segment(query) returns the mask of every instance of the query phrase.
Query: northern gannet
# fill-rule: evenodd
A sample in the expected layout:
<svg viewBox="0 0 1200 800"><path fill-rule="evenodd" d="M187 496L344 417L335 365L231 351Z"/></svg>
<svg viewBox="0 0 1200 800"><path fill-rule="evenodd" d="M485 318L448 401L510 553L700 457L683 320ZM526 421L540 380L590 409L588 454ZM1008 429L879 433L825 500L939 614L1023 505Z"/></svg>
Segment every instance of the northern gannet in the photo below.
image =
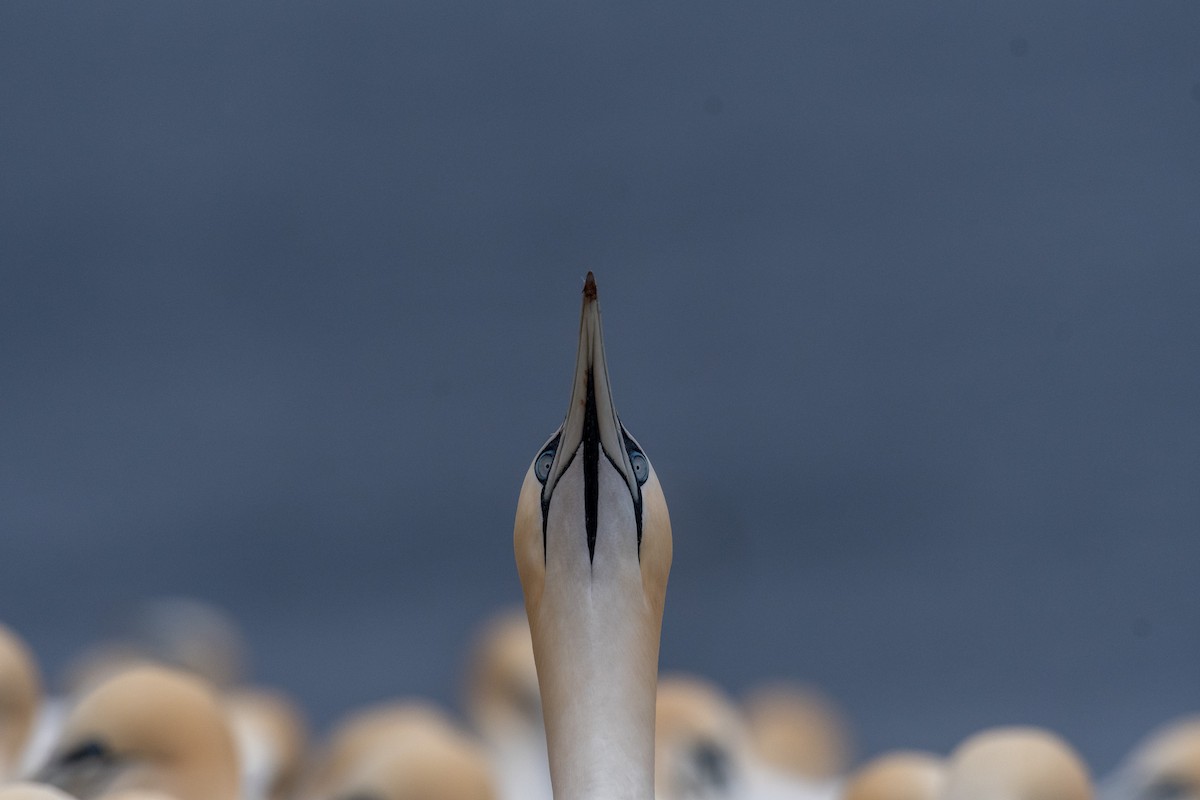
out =
<svg viewBox="0 0 1200 800"><path fill-rule="evenodd" d="M944 760L932 754L914 751L895 751L880 756L870 761L850 776L842 793L842 800L938 800L945 781L945 765Z"/></svg>
<svg viewBox="0 0 1200 800"><path fill-rule="evenodd" d="M842 714L830 700L814 689L784 682L776 682L759 687L749 694L745 702L746 712L754 752L760 762L779 773L817 784L834 780L844 773L850 762L851 747L848 726Z"/></svg>
<svg viewBox="0 0 1200 800"><path fill-rule="evenodd" d="M1056 735L1042 729L1013 727L987 730L970 737L956 748L949 760L945 786L940 800L1091 800L1093 792L1088 771L1082 760L1069 745Z"/></svg>
<svg viewBox="0 0 1200 800"><path fill-rule="evenodd" d="M162 667L138 667L121 673L94 688L70 711L60 738L37 780L65 790L82 800L105 797L109 793L133 789L161 791L181 800L237 800L239 795L238 764L233 740L219 697L201 678Z"/></svg>
<svg viewBox="0 0 1200 800"><path fill-rule="evenodd" d="M745 725L735 704L715 685L696 677L674 675L663 677L659 682L657 694L655 738L655 779L657 800L724 800L745 797L749 791L748 744Z"/></svg>
<svg viewBox="0 0 1200 800"><path fill-rule="evenodd" d="M667 506L659 481L643 449L622 425L614 407L604 349L596 285L590 272L584 284L578 351L569 406L563 424L538 451L523 481L514 526L514 550L531 630L547 736L554 800L649 800L653 797L655 692L662 615L673 547Z"/></svg>
<svg viewBox="0 0 1200 800"><path fill-rule="evenodd" d="M1112 777L1105 780L1100 794L1106 800L1200 800L1200 715L1175 721L1153 732L1126 760Z"/></svg>
<svg viewBox="0 0 1200 800"><path fill-rule="evenodd" d="M329 797L334 794L384 746L402 740L407 736L420 736L425 731L451 732L454 724L437 708L422 701L398 700L353 712L337 724L303 782L303 789L297 794L306 800Z"/></svg>
<svg viewBox="0 0 1200 800"><path fill-rule="evenodd" d="M469 657L465 703L472 724L485 743L490 754L500 794L506 800L551 800L551 791L543 718L529 624L523 609L515 609L494 615L476 636Z"/></svg>
<svg viewBox="0 0 1200 800"><path fill-rule="evenodd" d="M41 700L41 684L36 663L30 649L17 634L0 624L0 783L17 775L22 765L22 756L28 746Z"/></svg>
<svg viewBox="0 0 1200 800"><path fill-rule="evenodd" d="M497 795L488 760L481 746L456 730L432 726L401 731L393 729L378 741L379 746L368 753L323 794L314 796L316 800L497 800Z"/></svg>

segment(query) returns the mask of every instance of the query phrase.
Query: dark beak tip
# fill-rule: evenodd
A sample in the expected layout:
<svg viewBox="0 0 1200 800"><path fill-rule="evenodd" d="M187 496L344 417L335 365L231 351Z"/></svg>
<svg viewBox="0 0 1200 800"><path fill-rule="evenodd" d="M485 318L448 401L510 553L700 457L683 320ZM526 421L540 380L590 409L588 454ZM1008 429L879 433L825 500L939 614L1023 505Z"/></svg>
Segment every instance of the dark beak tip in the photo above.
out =
<svg viewBox="0 0 1200 800"><path fill-rule="evenodd" d="M597 289L593 274L590 270L586 277L583 292L584 298L589 301L595 301L597 298Z"/></svg>

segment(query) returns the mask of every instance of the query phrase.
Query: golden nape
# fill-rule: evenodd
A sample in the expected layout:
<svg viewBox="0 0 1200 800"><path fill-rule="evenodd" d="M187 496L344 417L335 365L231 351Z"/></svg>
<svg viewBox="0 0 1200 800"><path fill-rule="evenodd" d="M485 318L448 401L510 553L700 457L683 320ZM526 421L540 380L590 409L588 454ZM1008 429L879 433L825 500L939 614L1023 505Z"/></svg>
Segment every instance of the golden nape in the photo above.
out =
<svg viewBox="0 0 1200 800"><path fill-rule="evenodd" d="M445 714L424 703L397 701L355 713L336 727L308 784L298 795L305 800L343 800L347 798L369 798L373 800L499 800L488 759L481 745L456 727Z"/></svg>
<svg viewBox="0 0 1200 800"><path fill-rule="evenodd" d="M735 704L719 687L703 679L688 675L666 675L661 679L658 686L655 739L655 779L657 800L734 800L745 797L750 788L749 747L745 725Z"/></svg>
<svg viewBox="0 0 1200 800"><path fill-rule="evenodd" d="M514 530L514 548L533 644L545 722L550 771L555 800L650 800L654 793L654 736L655 696L661 624L672 551L671 527L662 488L646 453L617 415L604 346L597 286L590 272L584 285L576 362L564 422L535 453L520 492Z"/></svg>
<svg viewBox="0 0 1200 800"><path fill-rule="evenodd" d="M1091 800L1093 792L1089 771L1074 749L1054 733L1034 727L1007 727L985 730L969 738L956 748L949 760L945 784L940 800Z"/></svg>
<svg viewBox="0 0 1200 800"><path fill-rule="evenodd" d="M944 759L930 753L915 751L894 751L875 758L856 770L848 779L842 795L842 800L939 800L944 787L946 771Z"/></svg>
<svg viewBox="0 0 1200 800"><path fill-rule="evenodd" d="M148 666L129 669L96 686L70 712L49 759L35 779L53 785L82 800L95 800L121 790L148 790L163 793L180 800L238 800L240 793L238 759L233 738L219 695L206 681L193 675L163 667Z"/></svg>

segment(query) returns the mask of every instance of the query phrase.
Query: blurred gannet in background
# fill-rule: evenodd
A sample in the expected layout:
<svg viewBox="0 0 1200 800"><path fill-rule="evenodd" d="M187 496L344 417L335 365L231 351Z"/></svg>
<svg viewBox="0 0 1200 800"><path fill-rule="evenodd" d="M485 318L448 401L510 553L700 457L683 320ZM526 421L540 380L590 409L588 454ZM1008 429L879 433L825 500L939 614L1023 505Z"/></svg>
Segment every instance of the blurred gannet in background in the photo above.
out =
<svg viewBox="0 0 1200 800"><path fill-rule="evenodd" d="M31 650L15 632L0 624L0 783L15 777L22 771L22 757L29 745L41 701L42 692L38 669Z"/></svg>
<svg viewBox="0 0 1200 800"><path fill-rule="evenodd" d="M300 777L307 748L307 726L299 709L289 698L277 691L260 688L242 688L227 693L223 700L239 755L243 800L282 800L292 794Z"/></svg>
<svg viewBox="0 0 1200 800"><path fill-rule="evenodd" d="M15 783L0 787L0 800L73 800L75 799L50 786L30 783Z"/></svg>
<svg viewBox="0 0 1200 800"><path fill-rule="evenodd" d="M688 676L668 676L658 682L655 737L655 792L658 800L720 800L745 797L748 790L748 745L744 726L737 708L717 687L701 679Z"/></svg>
<svg viewBox="0 0 1200 800"><path fill-rule="evenodd" d="M945 783L945 761L932 754L913 751L895 751L875 758L859 769L848 778L841 796L843 800L938 800Z"/></svg>
<svg viewBox="0 0 1200 800"><path fill-rule="evenodd" d="M849 764L851 748L848 724L833 702L815 689L787 682L774 682L755 689L746 697L745 710L755 762L755 795L762 797L836 797L840 789L840 781Z"/></svg>
<svg viewBox="0 0 1200 800"><path fill-rule="evenodd" d="M107 792L141 789L165 792L180 800L238 800L238 765L234 744L220 700L203 680L185 673L161 667L137 667L121 673L96 687L70 711L60 738L37 780L64 789L82 800L105 797Z"/></svg>
<svg viewBox="0 0 1200 800"><path fill-rule="evenodd" d="M236 624L212 605L194 599L168 598L145 602L136 609L122 637L101 642L77 657L66 671L67 698L56 700L62 718L72 702L120 673L142 666L165 666L194 674L223 690L223 700L239 756L243 800L278 800L294 790L307 740L306 725L297 707L281 691L234 685L242 679L246 660L244 638ZM42 750L42 762L53 744L53 738Z"/></svg>
<svg viewBox="0 0 1200 800"><path fill-rule="evenodd" d="M375 706L354 714L338 725L305 788L298 796L309 800L495 800L495 790L488 762L482 748L460 733L442 712L424 703L408 701Z"/></svg>
<svg viewBox="0 0 1200 800"><path fill-rule="evenodd" d="M478 744L455 730L438 726L415 726L407 729L390 728L376 741L376 745L321 794L313 795L314 800L496 800L497 796L486 754Z"/></svg>
<svg viewBox="0 0 1200 800"><path fill-rule="evenodd" d="M422 701L394 701L389 703L372 706L351 714L336 725L326 744L322 747L310 771L303 779L303 789L297 794L306 800L328 797L334 794L382 747L390 743L401 742L407 737L416 737L427 731L453 732L453 725L447 716L435 707Z"/></svg>
<svg viewBox="0 0 1200 800"><path fill-rule="evenodd" d="M662 616L672 551L671 527L660 482L642 449L620 422L614 407L605 358L596 285L590 272L584 285L578 350L570 401L564 423L536 455L523 481L514 526L514 550L534 646L555 800L652 800L654 789L654 742L655 692Z"/></svg>
<svg viewBox="0 0 1200 800"><path fill-rule="evenodd" d="M122 672L139 666L165 665L198 675L219 688L228 687L240 679L244 671L245 650L240 629L225 613L200 600L181 598L162 598L141 603L123 624L124 633L87 648L67 666L62 681L66 693L48 697L44 701L28 748L22 761L20 774L29 774L41 768L50 754L72 705L97 686Z"/></svg>
<svg viewBox="0 0 1200 800"><path fill-rule="evenodd" d="M475 729L484 740L489 751L500 795L507 800L550 800L551 791L545 735L531 635L524 611L518 609L498 614L489 620L477 636L470 654L466 690L466 709Z"/></svg>
<svg viewBox="0 0 1200 800"><path fill-rule="evenodd" d="M784 682L776 682L759 687L749 694L744 703L754 752L759 760L772 769L813 782L825 782L838 778L849 766L852 749L848 726L843 715L831 700L813 688Z"/></svg>
<svg viewBox="0 0 1200 800"><path fill-rule="evenodd" d="M1155 731L1142 742L1113 775L1105 781L1100 793L1104 800L1200 800L1200 716L1193 716L1173 722Z"/></svg>
<svg viewBox="0 0 1200 800"><path fill-rule="evenodd" d="M1091 800L1093 793L1087 768L1072 748L1058 736L1042 729L1012 727L986 730L971 737L958 746L949 759L945 784L941 800Z"/></svg>

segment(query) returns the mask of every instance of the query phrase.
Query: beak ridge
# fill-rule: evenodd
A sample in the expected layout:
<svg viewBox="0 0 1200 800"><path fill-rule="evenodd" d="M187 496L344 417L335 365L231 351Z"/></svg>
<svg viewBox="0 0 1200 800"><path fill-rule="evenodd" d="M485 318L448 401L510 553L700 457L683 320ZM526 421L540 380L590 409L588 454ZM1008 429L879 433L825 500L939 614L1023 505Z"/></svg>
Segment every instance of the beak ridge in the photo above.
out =
<svg viewBox="0 0 1200 800"><path fill-rule="evenodd" d="M584 285L578 349L571 398L555 458L543 491L543 499L547 499L559 477L586 438L596 435L601 451L613 462L629 485L631 493L637 494L637 487L612 395L605 355L597 287L592 273L588 272ZM593 413L595 431L588 421Z"/></svg>

